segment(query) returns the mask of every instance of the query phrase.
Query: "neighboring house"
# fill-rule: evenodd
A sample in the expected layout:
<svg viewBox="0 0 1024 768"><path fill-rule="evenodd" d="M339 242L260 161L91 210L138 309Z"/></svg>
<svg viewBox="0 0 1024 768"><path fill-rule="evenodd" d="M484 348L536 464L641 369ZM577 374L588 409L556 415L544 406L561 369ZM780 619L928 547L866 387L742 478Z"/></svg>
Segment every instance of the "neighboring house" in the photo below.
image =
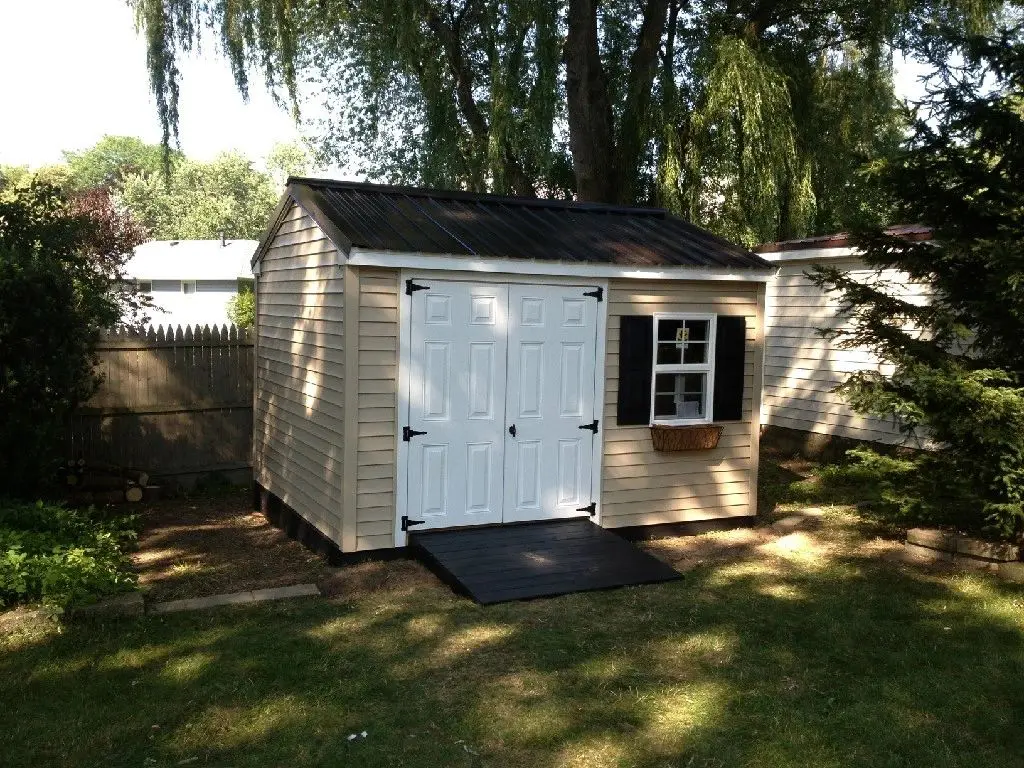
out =
<svg viewBox="0 0 1024 768"><path fill-rule="evenodd" d="M756 513L765 284L772 270L761 258L663 211L303 179L291 180L253 259L257 290L254 473L258 486L292 509L342 552L405 547L410 526L414 531L584 516L609 529L747 519ZM722 432L716 448L671 452L654 448L651 424L674 438Z"/></svg>
<svg viewBox="0 0 1024 768"><path fill-rule="evenodd" d="M927 300L927 289L892 269L878 274L866 267L844 234L765 244L754 249L761 257L775 265L777 273L768 284L766 319L766 348L762 419L768 429L785 432L811 450L824 447L832 436L890 444L922 446L921 440L902 434L892 420L858 414L833 389L855 370L885 370L870 349L840 349L816 333L820 328L840 328L847 322L839 313L839 295L819 289L805 275L818 265L834 266L847 271L862 283L880 279L888 283L895 294L923 302ZM932 234L928 228L907 225L890 228L889 232L913 240L927 240Z"/></svg>
<svg viewBox="0 0 1024 768"><path fill-rule="evenodd" d="M125 268L126 274L135 281L140 292L152 295L155 307L148 311L152 325L186 326L223 325L231 322L227 316L227 302L246 284L252 285L251 259L257 245L254 240L176 240L172 241L150 241L138 246Z"/></svg>

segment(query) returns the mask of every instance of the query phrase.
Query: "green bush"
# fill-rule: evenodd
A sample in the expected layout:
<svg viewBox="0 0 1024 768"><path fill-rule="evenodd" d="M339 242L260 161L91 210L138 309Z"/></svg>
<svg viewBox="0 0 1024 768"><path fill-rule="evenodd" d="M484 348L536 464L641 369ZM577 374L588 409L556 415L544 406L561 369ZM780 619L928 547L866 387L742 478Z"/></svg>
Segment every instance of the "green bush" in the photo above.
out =
<svg viewBox="0 0 1024 768"><path fill-rule="evenodd" d="M0 502L0 606L20 601L37 600L60 606L88 601L106 595L130 590L135 584L125 547L135 538L134 517L122 515L110 516L92 509L80 510L41 503Z"/></svg>
<svg viewBox="0 0 1024 768"><path fill-rule="evenodd" d="M237 327L251 329L255 324L255 294L252 288L244 285L236 295L231 297L227 303L227 316Z"/></svg>
<svg viewBox="0 0 1024 768"><path fill-rule="evenodd" d="M847 452L848 463L841 465L843 474L848 478L860 477L872 486L873 496L877 499L871 506L869 515L885 522L909 527L917 525L947 527L984 538L1003 540L1013 537L1014 532L1006 527L1005 521L1012 518L1001 511L987 508L984 501L979 499L971 477L958 470L956 463L948 454L924 452L911 456L893 456L879 453L869 448L856 448ZM825 474L832 468L825 468L821 474Z"/></svg>

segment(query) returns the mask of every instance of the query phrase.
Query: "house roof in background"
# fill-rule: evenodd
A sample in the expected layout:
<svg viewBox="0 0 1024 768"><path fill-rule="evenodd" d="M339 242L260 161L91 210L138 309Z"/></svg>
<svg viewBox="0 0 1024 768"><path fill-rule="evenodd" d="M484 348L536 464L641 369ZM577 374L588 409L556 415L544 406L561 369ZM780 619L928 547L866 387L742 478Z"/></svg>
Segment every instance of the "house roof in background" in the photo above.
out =
<svg viewBox="0 0 1024 768"><path fill-rule="evenodd" d="M846 248L853 247L850 241L850 233L840 233L761 244L754 248L755 253L766 254L813 249ZM889 227L885 229L886 233L894 236L901 237L909 241L923 241L931 239L933 233L931 228L921 224L902 224Z"/></svg>
<svg viewBox="0 0 1024 768"><path fill-rule="evenodd" d="M153 240L139 245L125 267L126 274L135 279L154 280L226 280L253 277L250 261L259 242L252 240L175 240L167 241Z"/></svg>
<svg viewBox="0 0 1024 768"><path fill-rule="evenodd" d="M753 253L661 209L647 209L553 200L544 200L306 178L290 178L278 215L282 215L290 198L299 204L346 255L354 248L388 252L538 260L548 262L572 262L644 267L680 267L765 270L770 266ZM276 226L276 220L263 238L254 260L264 251Z"/></svg>

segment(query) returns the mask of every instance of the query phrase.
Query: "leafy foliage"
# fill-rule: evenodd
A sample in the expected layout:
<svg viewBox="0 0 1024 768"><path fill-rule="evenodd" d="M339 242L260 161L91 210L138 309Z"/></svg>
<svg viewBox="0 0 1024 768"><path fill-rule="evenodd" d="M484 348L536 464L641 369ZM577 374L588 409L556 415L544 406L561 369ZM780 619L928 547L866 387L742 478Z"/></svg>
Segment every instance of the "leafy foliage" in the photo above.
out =
<svg viewBox="0 0 1024 768"><path fill-rule="evenodd" d="M272 147L265 160L266 167L276 186L283 189L289 176L303 176L308 174L311 166L311 157L305 147L297 143L278 142Z"/></svg>
<svg viewBox="0 0 1024 768"><path fill-rule="evenodd" d="M890 374L869 371L852 374L840 389L860 411L897 417L908 430L924 427L940 448L918 464L923 481L897 505L903 513L949 522L950 508L966 511L959 524L1004 538L1024 535L1024 353L1020 340L1024 334L1024 144L1024 42L1019 29L992 38L949 36L950 43L961 52L963 64L945 71L943 84L931 94L929 119L920 119L905 151L884 167L879 176L901 218L930 225L934 241L910 242L875 229L858 235L868 264L877 269L895 269L932 288L932 299L923 305L903 297L895 285L859 283L838 269L819 269L813 279L820 285L841 293L843 306L852 321L849 329L827 333L843 348L868 346L893 368ZM941 490L939 502L927 501L927 488Z"/></svg>
<svg viewBox="0 0 1024 768"><path fill-rule="evenodd" d="M41 503L30 504L2 501L0 505L0 606L16 601L40 600L61 606L131 589L136 581L124 548L135 538L134 521L128 516L105 516L93 509L77 510Z"/></svg>
<svg viewBox="0 0 1024 768"><path fill-rule="evenodd" d="M124 206L149 229L155 239L216 239L222 236L234 239L256 239L261 234L278 199L278 194L270 177L254 168L249 160L237 153L223 153L208 164L184 158L172 163L169 177L161 173L140 173L128 175L123 181L119 197Z"/></svg>
<svg viewBox="0 0 1024 768"><path fill-rule="evenodd" d="M251 287L243 286L238 292L227 301L227 315L231 322L241 328L253 328L255 324L255 316L256 308L254 291Z"/></svg>
<svg viewBox="0 0 1024 768"><path fill-rule="evenodd" d="M84 190L101 187L118 190L127 176L135 174L160 174L164 168L164 149L159 145L149 144L135 137L105 135L93 146L80 152L64 152L64 158L69 170L70 184L73 189ZM181 160L181 153L173 152L171 158Z"/></svg>
<svg viewBox="0 0 1024 768"><path fill-rule="evenodd" d="M28 185L0 188L0 425L0 472L6 493L31 492L46 482L60 453L59 442L65 417L94 391L97 381L93 371L93 348L102 329L137 320L146 307L145 299L129 289L122 270L126 259L145 236L144 230L128 215L117 210L103 189L68 199L56 188L31 179Z"/></svg>
<svg viewBox="0 0 1024 768"><path fill-rule="evenodd" d="M591 1L518 0L514 2L415 0L243 0L227 4L182 0L131 0L147 42L151 83L167 138L173 137L178 118L178 57L212 29L228 54L239 89L247 90L249 67L255 67L298 108L300 79L328 109L318 140L321 161L354 169L371 179L509 193L664 206L747 243L835 230L857 220L885 217L876 185L852 172L867 161L885 159L895 151L906 121L895 99L890 75L892 48L918 55L937 54L942 45L935 21L970 31L989 28L1004 4L1002 0L952 0L870 4L811 0Z"/></svg>

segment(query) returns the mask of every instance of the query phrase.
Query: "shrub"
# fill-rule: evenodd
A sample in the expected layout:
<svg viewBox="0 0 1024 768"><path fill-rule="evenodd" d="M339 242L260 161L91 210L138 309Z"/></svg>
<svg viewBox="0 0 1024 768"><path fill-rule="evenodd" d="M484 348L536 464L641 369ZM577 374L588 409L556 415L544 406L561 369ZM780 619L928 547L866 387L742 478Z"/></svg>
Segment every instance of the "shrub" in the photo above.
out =
<svg viewBox="0 0 1024 768"><path fill-rule="evenodd" d="M40 600L59 606L84 602L106 595L130 590L136 583L125 548L135 538L134 517L122 515L110 516L94 509L78 510L42 503L0 502L0 605L29 600Z"/></svg>
<svg viewBox="0 0 1024 768"><path fill-rule="evenodd" d="M91 192L68 199L59 188L32 181L26 186L0 187L0 472L4 493L32 498L51 480L62 452L62 432L67 415L92 394L99 380L95 374L93 349L102 330L135 319L146 304L127 284L123 265L135 246L144 239L144 232L128 217L117 210L105 192Z"/></svg>
<svg viewBox="0 0 1024 768"><path fill-rule="evenodd" d="M244 285L237 294L229 299L227 305L227 314L229 319L240 328L252 329L255 324L255 294L252 288Z"/></svg>
<svg viewBox="0 0 1024 768"><path fill-rule="evenodd" d="M979 499L972 476L964 473L959 467L955 457L943 452L923 452L910 456L890 456L865 447L849 450L846 455L850 462L835 468L824 468L822 476L830 471L840 472L848 479L860 477L865 485L870 484L876 501L871 505L869 514L877 519L902 526L935 526L951 528L980 537L998 540L1014 538L1016 528L1007 526L1005 521L1017 519L1005 511L986 507L984 500Z"/></svg>

